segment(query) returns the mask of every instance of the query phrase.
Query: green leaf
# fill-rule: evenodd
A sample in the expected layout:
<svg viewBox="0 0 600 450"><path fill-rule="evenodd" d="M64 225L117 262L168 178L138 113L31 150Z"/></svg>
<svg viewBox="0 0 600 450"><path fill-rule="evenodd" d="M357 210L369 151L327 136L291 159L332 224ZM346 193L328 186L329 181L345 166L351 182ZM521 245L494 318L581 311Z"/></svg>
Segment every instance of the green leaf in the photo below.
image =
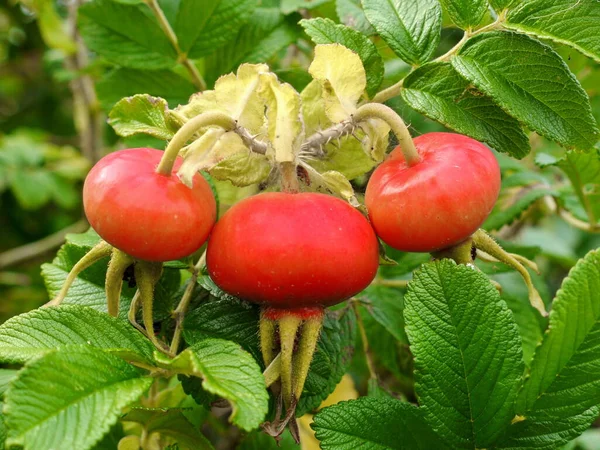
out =
<svg viewBox="0 0 600 450"><path fill-rule="evenodd" d="M129 5L117 3L109 0L97 0L85 4L79 9L78 22L78 27L89 49L99 54L115 65L138 69L164 69L173 67L176 63L177 57L176 52L152 15L146 5Z"/></svg>
<svg viewBox="0 0 600 450"><path fill-rule="evenodd" d="M174 440L181 450L212 450L213 447L206 437L188 421L180 409L155 409L133 408L121 420L125 422L134 422L140 424L146 432L149 439L151 439L154 433L158 434L163 437L168 437Z"/></svg>
<svg viewBox="0 0 600 450"><path fill-rule="evenodd" d="M286 431L282 436L282 440L278 442L270 436L260 430L261 431L254 431L250 433L244 438L236 449L237 450L298 450L298 446L291 436L289 432Z"/></svg>
<svg viewBox="0 0 600 450"><path fill-rule="evenodd" d="M376 321L386 329L394 338L403 343L408 344L408 339L404 329L405 327L403 315L404 303L402 292L398 289L389 287L372 285L365 290L361 295L361 301L362 305Z"/></svg>
<svg viewBox="0 0 600 450"><path fill-rule="evenodd" d="M136 401L152 384L152 378L142 378L140 371L118 357L92 348L72 348L67 351L52 352L28 364L12 383L6 395L5 414L9 433L8 446L19 445L32 449L73 448L88 449L98 442L122 414L122 409Z"/></svg>
<svg viewBox="0 0 600 450"><path fill-rule="evenodd" d="M41 35L45 43L51 48L61 50L67 54L71 54L75 53L77 49L75 43L66 30L65 23L55 9L53 0L35 0L37 1L25 3L28 7L32 7L36 14Z"/></svg>
<svg viewBox="0 0 600 450"><path fill-rule="evenodd" d="M263 63L267 61L280 51L295 41L298 34L298 27L290 20L285 19L278 8L259 7L254 12L248 23L240 29L236 37L218 51L206 58L205 63L206 80L211 83L221 75L234 70L242 63Z"/></svg>
<svg viewBox="0 0 600 450"><path fill-rule="evenodd" d="M272 165L267 156L246 150L235 153L220 161L215 165L208 169L211 176L219 180L229 180L234 186L243 187L263 182L268 178L272 170Z"/></svg>
<svg viewBox="0 0 600 450"><path fill-rule="evenodd" d="M453 22L458 26L466 30L471 28L479 24L483 18L488 8L487 0L440 0L444 8L448 13Z"/></svg>
<svg viewBox="0 0 600 450"><path fill-rule="evenodd" d="M144 94L139 94L132 97L124 98L117 103L110 112L108 122L114 129L117 134L121 136L126 137L141 133L146 134L161 139L167 140L172 138L176 130L173 125L168 116L168 103L163 99Z"/></svg>
<svg viewBox="0 0 600 450"><path fill-rule="evenodd" d="M263 421L268 410L268 395L266 390L265 381L260 368L251 355L243 350L233 342L220 339L206 339L196 343L172 360L167 360L163 357L160 361L164 367L183 375L198 377L203 379L202 385L203 389L228 400L232 404L231 422L243 429L249 431L258 427Z"/></svg>
<svg viewBox="0 0 600 450"><path fill-rule="evenodd" d="M456 72L450 64L440 62L428 64L415 70L405 78L401 93L403 98L412 108L454 130L472 137L477 140L483 142L498 151L506 153L516 158L521 158L527 155L530 150L529 141L518 121L509 116L489 97L478 91Z"/></svg>
<svg viewBox="0 0 600 450"><path fill-rule="evenodd" d="M286 15L299 10L304 9L310 10L333 0L281 0L281 6L280 6L282 13Z"/></svg>
<svg viewBox="0 0 600 450"><path fill-rule="evenodd" d="M66 346L85 345L96 348L117 352L124 355L151 362L154 348L150 342L126 321L112 317L90 308L74 305L62 305L64 306L39 309L13 317L0 326L0 360L18 363L27 362L49 352Z"/></svg>
<svg viewBox="0 0 600 450"><path fill-rule="evenodd" d="M455 69L484 93L488 95L512 116L523 122L534 131L569 148L588 150L598 141L598 129L592 114L588 96L560 56L548 46L527 36L511 32L491 32L481 34L469 39L451 61Z"/></svg>
<svg viewBox="0 0 600 450"><path fill-rule="evenodd" d="M576 437L589 428L592 423L596 420L600 411L600 407L595 406L581 414L576 416L554 420L538 420L534 421L528 420L516 423L510 427L511 435L507 438L501 440L496 444L494 448L515 450L519 449L528 450L554 450Z"/></svg>
<svg viewBox="0 0 600 450"><path fill-rule="evenodd" d="M503 11L507 9L514 3L515 3L515 0L489 0L490 5L494 8L495 11L499 12Z"/></svg>
<svg viewBox="0 0 600 450"><path fill-rule="evenodd" d="M369 36L375 34L375 31L367 19L361 5L361 0L336 0L336 11L341 23L362 33Z"/></svg>
<svg viewBox="0 0 600 450"><path fill-rule="evenodd" d="M533 361L518 402L517 412L532 422L569 419L584 413L600 403L600 313L600 305L597 300L600 289L600 252L592 251L576 264L564 281L553 303L549 318L549 325L542 344L536 351Z"/></svg>
<svg viewBox="0 0 600 450"><path fill-rule="evenodd" d="M399 57L411 65L416 65L424 63L430 58L440 41L442 18L442 10L438 0L421 0L417 2L398 1L362 0L365 15L380 36Z"/></svg>
<svg viewBox="0 0 600 450"><path fill-rule="evenodd" d="M523 370L521 341L511 313L493 285L488 281L485 275L471 267L456 264L451 260L446 259L424 265L416 272L405 296L404 318L415 361L415 390L426 419L452 448L486 448L492 444L514 416L514 403Z"/></svg>
<svg viewBox="0 0 600 450"><path fill-rule="evenodd" d="M398 278L410 274L424 263L425 263L431 260L431 255L424 253L419 253L401 252L386 245L384 246L386 255L398 264L390 265L380 266L379 272L382 277L387 278Z"/></svg>
<svg viewBox="0 0 600 450"><path fill-rule="evenodd" d="M596 150L586 154L580 154L573 152L567 152L564 157L556 161L556 165L566 173L572 185L576 195L581 205L588 217L584 218L594 224L600 220L600 151Z"/></svg>
<svg viewBox="0 0 600 450"><path fill-rule="evenodd" d="M19 204L25 209L33 210L39 208L47 203L51 199L54 188L54 179L51 173L47 169L41 168L39 169L22 170L14 173L10 185L12 191Z"/></svg>
<svg viewBox="0 0 600 450"><path fill-rule="evenodd" d="M358 448L366 450L385 450L389 449L402 450L441 450L447 448L423 419L423 410L407 403L384 397L363 397L356 400L342 402L324 409L315 416L312 426L323 450L353 450Z"/></svg>
<svg viewBox="0 0 600 450"><path fill-rule="evenodd" d="M483 227L487 230L498 230L504 226L509 225L521 217L522 214L538 200L546 196L557 196L558 192L548 185L540 183L536 183L517 185L512 184L513 180L520 181L521 176L520 172L506 177L502 181L502 188L500 196L492 211L484 223Z"/></svg>
<svg viewBox="0 0 600 450"><path fill-rule="evenodd" d="M506 302L508 306L513 313L513 316L518 327L522 342L523 358L526 366L529 366L533 357L535 350L542 340L543 334L543 327L540 318L540 314L532 307L526 294L520 297L516 297L503 292L501 296ZM519 280L520 284L523 281Z"/></svg>
<svg viewBox="0 0 600 450"><path fill-rule="evenodd" d="M6 429L5 418L4 420L4 415L0 413L0 450L5 450L5 442L8 436L8 430ZM0 399L0 412L3 410L4 404Z"/></svg>
<svg viewBox="0 0 600 450"><path fill-rule="evenodd" d="M180 9L177 21L183 20L186 24L188 32L195 34L195 38L185 45L189 47L188 56L194 59L209 55L230 41L246 23L250 18L257 5L257 0L209 0L208 5L217 3L209 18L205 17L196 22L195 17L204 15L207 6L205 1L189 0L184 0L183 3L189 7L188 11Z"/></svg>
<svg viewBox="0 0 600 450"><path fill-rule="evenodd" d="M567 0L557 0L550 2L546 0L526 0L517 3L514 8L510 10L507 16L506 27L571 46L586 55L600 62L600 13L597 2L593 1Z"/></svg>
<svg viewBox="0 0 600 450"><path fill-rule="evenodd" d="M187 103L189 98L196 90L193 84L185 78L169 70L159 70L151 71L119 68L107 73L96 85L97 94L104 110L110 111L120 99L140 93L148 94L151 96L164 98L172 106Z"/></svg>
<svg viewBox="0 0 600 450"><path fill-rule="evenodd" d="M300 24L311 38L315 44L329 44L338 43L357 53L361 60L366 72L367 80L367 86L366 88L368 95L372 97L376 92L383 78L384 70L383 61L374 44L365 36L361 33L343 25L335 24L332 20L324 18L307 19L301 20Z"/></svg>
<svg viewBox="0 0 600 450"><path fill-rule="evenodd" d="M4 369L0 369L0 400L4 395L4 394L8 388L10 382L17 374L19 370ZM0 410L1 412L1 407Z"/></svg>
<svg viewBox="0 0 600 450"><path fill-rule="evenodd" d="M241 345L243 349L251 353L256 360L263 361L258 342L258 328L259 312L257 307L230 296L225 297L211 296L208 300L204 301L200 307L186 314L183 330L185 340L190 346L206 338L218 338L231 340Z"/></svg>

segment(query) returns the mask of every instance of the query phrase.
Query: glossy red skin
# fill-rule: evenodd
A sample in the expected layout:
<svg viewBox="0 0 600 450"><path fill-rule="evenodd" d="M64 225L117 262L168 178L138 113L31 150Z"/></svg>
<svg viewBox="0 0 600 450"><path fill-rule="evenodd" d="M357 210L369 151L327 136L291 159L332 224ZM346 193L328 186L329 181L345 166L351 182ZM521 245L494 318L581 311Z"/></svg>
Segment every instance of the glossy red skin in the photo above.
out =
<svg viewBox="0 0 600 450"><path fill-rule="evenodd" d="M373 230L366 218L346 202L331 196L315 193L264 193L246 199L236 204L223 215L215 226L209 240L207 254L207 265L210 276L218 286L227 292L248 301L277 308L294 309L317 306L322 307L336 304L359 292L369 285L376 273L379 261L378 242Z"/></svg>
<svg viewBox="0 0 600 450"><path fill-rule="evenodd" d="M172 176L165 176L154 172L164 152L147 148L137 148L118 151L105 156L92 168L84 183L83 196L85 213L92 228L108 243L137 259L151 261L168 261L182 258L195 252L204 244L216 219L216 202L209 184L201 175L195 175L192 190L184 185L175 173L183 160L178 159L174 167Z"/></svg>
<svg viewBox="0 0 600 450"><path fill-rule="evenodd" d="M422 161L411 167L407 165L399 147L393 150L388 159L375 170L368 183L365 200L371 222L378 236L391 247L408 252L430 252L443 249L464 241L480 227L491 211L498 197L501 181L500 170L494 154L484 145L464 135L437 132L425 134L413 139Z"/></svg>

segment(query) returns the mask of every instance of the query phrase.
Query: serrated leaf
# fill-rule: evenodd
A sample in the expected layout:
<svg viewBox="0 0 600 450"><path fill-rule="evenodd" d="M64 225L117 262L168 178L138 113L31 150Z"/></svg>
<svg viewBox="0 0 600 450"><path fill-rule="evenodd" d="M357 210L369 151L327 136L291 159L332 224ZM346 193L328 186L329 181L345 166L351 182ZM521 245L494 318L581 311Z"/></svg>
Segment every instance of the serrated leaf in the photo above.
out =
<svg viewBox="0 0 600 450"><path fill-rule="evenodd" d="M415 273L404 298L405 302L404 315L407 333L415 360L415 389L426 420L452 448L485 448L490 447L514 416L514 404L523 371L521 340L511 313L493 285L488 281L485 275L471 267L455 264L453 260L445 259L424 265Z"/></svg>
<svg viewBox="0 0 600 450"><path fill-rule="evenodd" d="M9 433L8 445L21 445L26 448L56 450L67 448L88 449L98 442L122 414L122 409L136 401L152 384L152 378L142 378L140 371L118 357L92 348L71 348L67 351L54 351L28 364L20 373L7 392L4 410Z"/></svg>
<svg viewBox="0 0 600 450"><path fill-rule="evenodd" d="M198 429L194 427L184 415L181 409L152 409L134 408L121 419L124 422L134 422L140 424L147 434L149 440L155 432L162 437L167 437L173 439L181 450L212 450L213 447L210 442Z"/></svg>
<svg viewBox="0 0 600 450"><path fill-rule="evenodd" d="M497 12L501 12L507 9L513 4L515 3L515 0L489 0L489 2L493 9Z"/></svg>
<svg viewBox="0 0 600 450"><path fill-rule="evenodd" d="M498 230L504 226L509 225L521 217L522 214L538 200L546 196L557 196L558 192L548 185L539 183L512 188L509 187L512 178L519 178L519 173L508 177L502 181L503 187L499 199L483 225L486 230Z"/></svg>
<svg viewBox="0 0 600 450"><path fill-rule="evenodd" d="M422 0L418 2L409 2L398 0L384 2L377 0L362 0L365 15L381 37L400 58L412 65L422 64L430 58L440 41L442 21L442 10L438 0Z"/></svg>
<svg viewBox="0 0 600 450"><path fill-rule="evenodd" d="M600 62L600 9L595 1L567 0L561 0L549 2L545 0L526 0L517 3L507 14L506 27L535 35L539 37L552 40L575 48L584 54Z"/></svg>
<svg viewBox="0 0 600 450"><path fill-rule="evenodd" d="M529 366L533 357L536 347L541 343L543 335L543 328L541 322L539 313L532 307L526 294L518 298L503 292L501 296L505 300L513 315L521 336L524 362L527 367Z"/></svg>
<svg viewBox="0 0 600 450"><path fill-rule="evenodd" d="M600 304L596 301L600 290L600 254L597 250L589 253L577 263L564 281L553 303L549 318L549 325L541 346L537 349L517 407L517 412L532 422L555 420L565 420L584 413L600 403L600 346L598 337L600 333Z"/></svg>
<svg viewBox="0 0 600 450"><path fill-rule="evenodd" d="M566 173L570 180L575 193L586 215L585 220L589 221L593 224L600 220L600 151L595 150L587 154L580 154L573 152L567 152L564 157L556 161L554 165L556 165Z"/></svg>
<svg viewBox="0 0 600 450"><path fill-rule="evenodd" d="M454 23L461 28L465 29L469 29L479 24L488 10L487 0L440 0L445 9Z"/></svg>
<svg viewBox="0 0 600 450"><path fill-rule="evenodd" d="M243 63L257 63L266 62L297 39L298 31L297 25L286 19L277 7L259 7L254 12L246 25L240 29L236 37L219 50L205 59L205 77L209 83L222 74L228 72Z"/></svg>
<svg viewBox="0 0 600 450"><path fill-rule="evenodd" d="M404 303L402 291L390 287L373 285L365 290L361 295L362 305L367 312L397 340L408 345L408 339L406 335L403 315Z"/></svg>
<svg viewBox="0 0 600 450"><path fill-rule="evenodd" d="M114 129L117 134L121 136L126 137L138 134L146 134L160 139L167 140L172 138L176 130L173 126L168 117L168 104L164 99L144 94L139 94L132 97L123 98L115 105L110 112L108 122Z"/></svg>
<svg viewBox="0 0 600 450"><path fill-rule="evenodd" d="M260 75L261 80L260 95L266 104L266 112L268 136L275 153L275 161L280 162L293 162L298 152L304 130L302 122L300 118L301 110L300 96L291 85L279 82L274 74L265 73Z"/></svg>
<svg viewBox="0 0 600 450"><path fill-rule="evenodd" d="M4 369L0 369L0 399L2 399L5 393L8 388L10 382L17 374L19 370ZM3 442L1 439L0 443Z"/></svg>
<svg viewBox="0 0 600 450"><path fill-rule="evenodd" d="M592 114L588 96L560 56L548 46L524 35L511 32L491 32L481 34L469 39L451 61L454 68L480 90L489 96L511 115L524 123L539 134L557 142L566 147L582 150L589 150L598 141L598 129Z"/></svg>
<svg viewBox="0 0 600 450"><path fill-rule="evenodd" d="M173 106L187 103L188 99L196 90L193 84L187 79L169 70L142 70L119 68L104 75L96 85L98 97L104 110L110 111L120 99L140 93L144 93L154 97L164 98L166 102Z"/></svg>
<svg viewBox="0 0 600 450"><path fill-rule="evenodd" d="M375 31L367 19L361 5L361 0L336 0L336 11L341 23L362 33L368 36L375 34Z"/></svg>
<svg viewBox="0 0 600 450"><path fill-rule="evenodd" d="M380 84L383 78L384 70L383 60L379 54L374 44L365 36L361 33L343 25L336 24L331 20L326 18L302 19L300 24L311 38L315 44L332 44L337 43L342 45L358 54L362 62L366 75L366 86L367 94L371 97L375 95Z"/></svg>
<svg viewBox="0 0 600 450"><path fill-rule="evenodd" d="M98 0L87 3L78 9L78 27L88 48L102 56L115 65L138 69L165 69L173 67L176 63L177 57L176 52L156 21L152 16L146 5L129 5L106 0ZM126 22L127 26L122 25Z"/></svg>
<svg viewBox="0 0 600 450"><path fill-rule="evenodd" d="M498 151L507 153L516 158L521 158L527 155L530 150L529 140L518 121L512 118L496 105L492 99L478 91L456 72L450 64L441 62L428 64L415 70L405 78L401 93L403 98L412 108L458 132L470 136L479 141L483 142Z"/></svg>
<svg viewBox="0 0 600 450"><path fill-rule="evenodd" d="M385 450L389 449L404 450L424 450L437 449L441 450L447 448L423 419L422 410L408 403L384 397L363 397L356 400L342 402L324 409L316 415L312 426L323 450L353 450L358 448L368 450Z"/></svg>
<svg viewBox="0 0 600 450"><path fill-rule="evenodd" d="M249 431L258 427L263 421L268 410L268 395L266 390L265 381L259 366L250 354L246 352L233 342L220 339L206 339L196 343L172 360L160 359L163 366L182 375L198 377L203 379L202 386L205 390L228 400L232 404L231 422L243 429Z"/></svg>
<svg viewBox="0 0 600 450"><path fill-rule="evenodd" d="M248 186L265 181L269 176L273 166L265 155L259 154L246 150L234 154L226 158L207 170L213 177L219 180L229 180L234 186L243 187Z"/></svg>
<svg viewBox="0 0 600 450"><path fill-rule="evenodd" d="M199 28L198 23L194 24L193 16L184 19L187 24L187 29L195 35L195 38L190 46L188 53L189 57L195 59L211 54L231 40L246 23L250 18L257 5L256 0L216 0L217 5L199 31L195 27ZM196 0L187 0L186 2L192 10L201 15L205 14L205 1L199 2ZM216 1L211 0L210 4ZM180 14L187 14L184 11Z"/></svg>
<svg viewBox="0 0 600 450"><path fill-rule="evenodd" d="M62 305L64 306L39 309L13 317L0 326L0 360L16 363L23 363L39 357L44 354L67 346L86 345L91 347L115 352L127 356L151 362L154 348L149 341L127 322L86 307L74 305Z"/></svg>
<svg viewBox="0 0 600 450"><path fill-rule="evenodd" d="M323 100L325 100L325 111L329 119L333 122L339 122L347 119L357 108L357 104L366 88L366 75L359 56L350 50L339 44L328 44L326 45L316 45L315 50L315 56L308 70L313 77L321 83Z"/></svg>

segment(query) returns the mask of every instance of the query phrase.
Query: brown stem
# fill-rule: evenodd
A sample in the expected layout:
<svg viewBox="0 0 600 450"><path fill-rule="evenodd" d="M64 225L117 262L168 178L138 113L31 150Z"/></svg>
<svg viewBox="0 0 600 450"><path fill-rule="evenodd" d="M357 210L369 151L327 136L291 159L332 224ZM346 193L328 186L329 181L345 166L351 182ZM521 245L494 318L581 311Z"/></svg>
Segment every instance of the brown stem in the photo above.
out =
<svg viewBox="0 0 600 450"><path fill-rule="evenodd" d="M281 178L281 192L296 193L300 191L299 184L297 174L296 164L291 162L280 162Z"/></svg>

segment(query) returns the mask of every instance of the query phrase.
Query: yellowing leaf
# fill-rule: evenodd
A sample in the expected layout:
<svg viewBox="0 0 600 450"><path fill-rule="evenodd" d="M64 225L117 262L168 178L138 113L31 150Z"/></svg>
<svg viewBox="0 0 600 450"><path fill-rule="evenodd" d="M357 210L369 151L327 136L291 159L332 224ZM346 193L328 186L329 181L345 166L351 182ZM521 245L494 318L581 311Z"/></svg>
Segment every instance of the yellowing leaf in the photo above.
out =
<svg viewBox="0 0 600 450"><path fill-rule="evenodd" d="M380 162L384 159L389 143L388 134L389 136L390 129L389 125L383 120L375 118L371 118L361 123L361 128L365 135L363 139L363 146L366 152L370 155L373 160Z"/></svg>
<svg viewBox="0 0 600 450"><path fill-rule="evenodd" d="M264 121L264 105L258 94L259 74L269 72L269 67L264 64L242 64L238 69L237 74L228 74L221 77L216 81L215 87L216 101L220 108L227 112L243 126L253 133L258 133L263 125Z"/></svg>
<svg viewBox="0 0 600 450"><path fill-rule="evenodd" d="M226 133L221 129L211 128L198 139L193 142L185 151L185 158L178 172L178 176L185 185L191 188L193 184L193 178L199 171L215 165L220 160L227 156L225 155L219 156L215 148L218 141L226 134L234 134L232 133Z"/></svg>
<svg viewBox="0 0 600 450"><path fill-rule="evenodd" d="M272 169L271 163L265 155L255 153L248 150L244 150L236 153L226 158L208 170L212 177L221 180L228 180L234 185L240 187L248 186L259 183L267 179Z"/></svg>
<svg viewBox="0 0 600 450"><path fill-rule="evenodd" d="M219 110L224 112L226 111L218 106L215 91L210 90L208 91L200 92L192 95L189 100L189 104L178 106L175 110L176 113L184 118L189 119L205 112L212 110Z"/></svg>
<svg viewBox="0 0 600 450"><path fill-rule="evenodd" d="M275 158L277 162L294 162L304 134L303 124L301 116L301 105L300 96L291 85L279 82L274 74L270 73L261 74L261 86L260 93L267 106L266 114L268 127L268 136L275 151Z"/></svg>
<svg viewBox="0 0 600 450"><path fill-rule="evenodd" d="M313 80L307 85L301 93L302 109L306 135L310 136L316 132L325 129L331 125L331 121L327 116L325 109L325 102L323 98L323 92L321 84L318 80Z"/></svg>
<svg viewBox="0 0 600 450"><path fill-rule="evenodd" d="M360 142L352 136L347 136L339 139L339 147L337 141L324 146L325 158L319 159L308 160L309 164L320 172L326 172L332 170L342 173L348 179L354 179L370 171L376 164L367 151L363 143L368 138L364 136Z"/></svg>
<svg viewBox="0 0 600 450"><path fill-rule="evenodd" d="M219 201L219 217L234 204L243 199L258 193L259 189L257 184L244 187L240 187L233 185L229 180L219 180L213 179L216 189Z"/></svg>
<svg viewBox="0 0 600 450"><path fill-rule="evenodd" d="M322 84L327 116L334 122L339 122L348 118L356 109L357 104L366 89L366 74L359 56L355 53L340 44L328 44L326 45L316 45L315 50L315 57L309 68L309 73Z"/></svg>

